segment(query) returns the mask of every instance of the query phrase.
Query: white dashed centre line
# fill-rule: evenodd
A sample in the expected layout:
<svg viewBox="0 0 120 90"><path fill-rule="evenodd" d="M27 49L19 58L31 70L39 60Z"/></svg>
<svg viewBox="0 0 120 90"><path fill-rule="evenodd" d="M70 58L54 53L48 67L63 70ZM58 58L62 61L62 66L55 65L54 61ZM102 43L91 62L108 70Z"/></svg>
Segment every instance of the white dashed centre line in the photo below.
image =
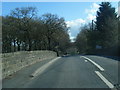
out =
<svg viewBox="0 0 120 90"><path fill-rule="evenodd" d="M114 85L105 78L99 71L95 71L95 72L101 79L109 88L114 89ZM84 62L89 61L102 71L104 71L104 69L99 65L90 59L84 56L80 56L86 59L88 60L84 60L86 61Z"/></svg>
<svg viewBox="0 0 120 90"><path fill-rule="evenodd" d="M85 62L88 62L86 59Z"/></svg>
<svg viewBox="0 0 120 90"><path fill-rule="evenodd" d="M95 71L95 72L103 81L109 88L114 88L114 85L105 78L99 71Z"/></svg>
<svg viewBox="0 0 120 90"><path fill-rule="evenodd" d="M80 56L88 60L89 61L102 71L104 71L104 69L99 65L90 59L84 56Z"/></svg>

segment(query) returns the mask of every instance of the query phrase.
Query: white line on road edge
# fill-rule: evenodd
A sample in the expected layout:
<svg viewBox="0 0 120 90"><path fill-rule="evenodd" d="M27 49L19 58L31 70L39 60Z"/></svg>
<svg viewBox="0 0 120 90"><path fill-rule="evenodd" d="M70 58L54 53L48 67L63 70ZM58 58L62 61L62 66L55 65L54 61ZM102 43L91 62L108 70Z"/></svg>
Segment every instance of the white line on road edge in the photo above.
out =
<svg viewBox="0 0 120 90"><path fill-rule="evenodd" d="M92 63L102 71L104 71L104 69L99 65L90 59L84 56L80 56L88 60Z"/></svg>
<svg viewBox="0 0 120 90"><path fill-rule="evenodd" d="M41 67L39 68L29 76L34 77L38 75L39 75L47 68L57 60L62 57L58 57L54 59L47 63Z"/></svg>
<svg viewBox="0 0 120 90"><path fill-rule="evenodd" d="M95 71L95 72L104 82L109 88L114 88L113 84L108 81L99 71Z"/></svg>

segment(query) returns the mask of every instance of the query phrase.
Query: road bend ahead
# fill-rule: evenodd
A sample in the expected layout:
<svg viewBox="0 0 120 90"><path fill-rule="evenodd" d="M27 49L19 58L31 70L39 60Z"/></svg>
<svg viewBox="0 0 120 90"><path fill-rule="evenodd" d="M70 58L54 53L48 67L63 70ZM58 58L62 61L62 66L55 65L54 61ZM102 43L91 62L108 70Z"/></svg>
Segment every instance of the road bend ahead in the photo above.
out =
<svg viewBox="0 0 120 90"><path fill-rule="evenodd" d="M62 57L56 60L51 63L49 62L50 60L44 62L46 63L39 62L41 63L37 63L29 67L23 69L16 73L13 77L3 80L3 88L113 88L114 86L114 84L118 84L118 62L119 61L108 58L97 56L90 56L92 55L85 56L81 56L77 55L79 56L70 56ZM34 73L37 69L38 74L33 77L30 77L30 75ZM41 68L43 69L41 72ZM102 69L100 69L101 67ZM101 70L103 69L103 71ZM86 57L88 58L85 58Z"/></svg>

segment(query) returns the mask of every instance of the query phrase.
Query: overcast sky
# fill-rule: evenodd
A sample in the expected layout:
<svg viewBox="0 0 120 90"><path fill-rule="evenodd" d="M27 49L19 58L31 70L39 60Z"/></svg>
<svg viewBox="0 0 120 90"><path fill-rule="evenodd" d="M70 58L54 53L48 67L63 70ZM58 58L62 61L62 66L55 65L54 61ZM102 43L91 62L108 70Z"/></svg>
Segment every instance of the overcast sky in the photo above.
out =
<svg viewBox="0 0 120 90"><path fill-rule="evenodd" d="M38 12L38 16L41 16L42 14L49 13L56 14L60 17L64 17L66 22L67 26L70 27L69 34L71 39L74 39L76 37L80 30L79 28L86 23L88 23L92 21L93 20L95 20L96 16L96 11L98 10L100 2L15 2L17 3L13 2L2 2L2 14L3 16L8 15L9 15L10 11L16 8L17 7L25 7L32 6L37 8ZM116 8L116 12L118 9L118 2L111 2L112 6Z"/></svg>

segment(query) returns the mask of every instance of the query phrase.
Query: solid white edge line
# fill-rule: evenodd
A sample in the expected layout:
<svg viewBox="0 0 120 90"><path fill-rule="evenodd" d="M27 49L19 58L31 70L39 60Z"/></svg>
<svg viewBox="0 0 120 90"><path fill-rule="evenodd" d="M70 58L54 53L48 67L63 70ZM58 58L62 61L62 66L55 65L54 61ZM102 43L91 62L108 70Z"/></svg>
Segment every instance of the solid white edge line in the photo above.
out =
<svg viewBox="0 0 120 90"><path fill-rule="evenodd" d="M34 77L41 74L42 72L54 62L60 58L62 57L58 57L54 59L47 63L41 67L39 68L29 76Z"/></svg>
<svg viewBox="0 0 120 90"><path fill-rule="evenodd" d="M92 63L102 71L104 71L104 69L99 65L90 59L84 56L80 56L88 60Z"/></svg>
<svg viewBox="0 0 120 90"><path fill-rule="evenodd" d="M114 88L114 85L107 80L99 71L95 71L95 72L104 82L109 88Z"/></svg>

